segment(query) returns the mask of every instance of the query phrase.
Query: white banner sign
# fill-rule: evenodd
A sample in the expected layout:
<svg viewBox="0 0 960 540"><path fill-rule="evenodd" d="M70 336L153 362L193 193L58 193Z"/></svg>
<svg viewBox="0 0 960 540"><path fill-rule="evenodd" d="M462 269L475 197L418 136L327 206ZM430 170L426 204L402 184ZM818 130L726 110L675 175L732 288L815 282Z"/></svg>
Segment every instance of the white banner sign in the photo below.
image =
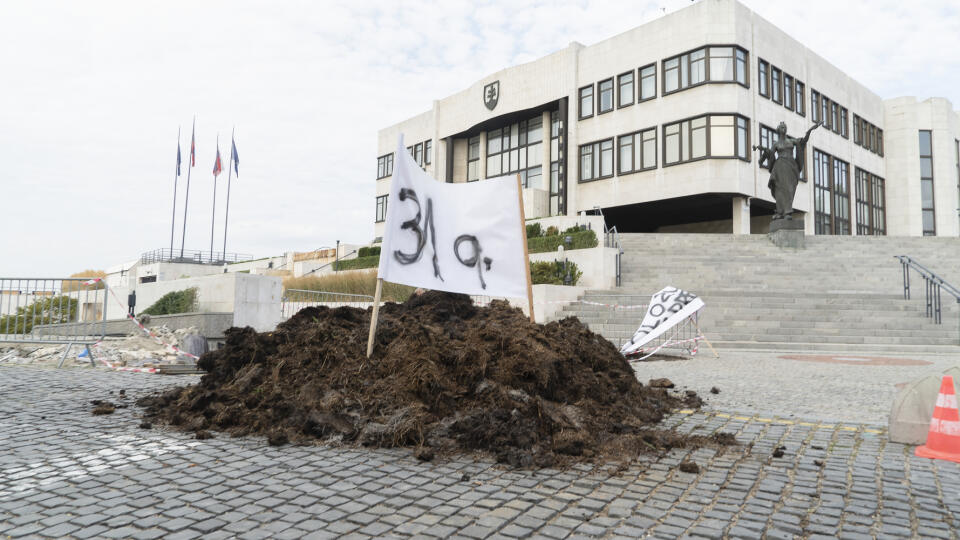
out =
<svg viewBox="0 0 960 540"><path fill-rule="evenodd" d="M378 277L386 281L431 289L469 294L525 298L528 268L524 256L517 179L513 175L469 183L446 183L435 180L422 170L404 148L402 135L397 148L382 245Z"/></svg>
<svg viewBox="0 0 960 540"><path fill-rule="evenodd" d="M658 337L703 307L703 301L694 294L672 287L666 287L653 295L641 325L630 341L622 346L621 353L627 355L638 351L645 345Z"/></svg>

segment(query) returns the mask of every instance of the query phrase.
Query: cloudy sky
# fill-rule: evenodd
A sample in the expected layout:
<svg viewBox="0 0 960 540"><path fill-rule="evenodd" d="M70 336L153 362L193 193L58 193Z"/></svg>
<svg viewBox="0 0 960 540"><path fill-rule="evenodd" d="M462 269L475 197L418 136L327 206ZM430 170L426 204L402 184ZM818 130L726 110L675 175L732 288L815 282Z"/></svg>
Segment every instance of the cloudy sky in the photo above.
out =
<svg viewBox="0 0 960 540"><path fill-rule="evenodd" d="M359 244L373 239L376 130L429 109L432 100L459 91L488 73L542 56L576 41L588 45L690 4L690 0L490 1L166 1L162 2L2 0L0 8L0 277L62 276L87 268L102 268L139 257L140 252L169 246L177 129L185 157L188 152L191 120L196 115L198 159L192 174L185 248L209 250L214 157L217 135L225 159L235 125L241 175L232 182L228 250L260 256L332 245L337 240ZM960 5L954 0L814 0L798 1L744 0L747 5L884 97L907 95L947 97L960 109ZM215 249L222 249L225 175L218 187ZM180 182L175 244L180 244L185 173Z"/></svg>

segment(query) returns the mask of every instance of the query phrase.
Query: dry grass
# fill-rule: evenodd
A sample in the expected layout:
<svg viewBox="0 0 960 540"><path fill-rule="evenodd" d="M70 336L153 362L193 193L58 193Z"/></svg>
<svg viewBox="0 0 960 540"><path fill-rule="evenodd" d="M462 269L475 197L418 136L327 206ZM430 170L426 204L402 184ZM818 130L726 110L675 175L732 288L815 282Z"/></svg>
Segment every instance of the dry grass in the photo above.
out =
<svg viewBox="0 0 960 540"><path fill-rule="evenodd" d="M103 284L99 282L93 285L87 286L78 282L68 281L63 283L62 292L71 292L78 289L88 290L103 289ZM102 270L87 269L70 275L69 278L106 278L106 272Z"/></svg>
<svg viewBox="0 0 960 540"><path fill-rule="evenodd" d="M306 276L284 279L284 289L314 290L321 291L368 295L373 296L376 288L376 269L367 271L358 271L340 272L318 276ZM382 301L404 302L414 291L413 287L384 282L382 294Z"/></svg>

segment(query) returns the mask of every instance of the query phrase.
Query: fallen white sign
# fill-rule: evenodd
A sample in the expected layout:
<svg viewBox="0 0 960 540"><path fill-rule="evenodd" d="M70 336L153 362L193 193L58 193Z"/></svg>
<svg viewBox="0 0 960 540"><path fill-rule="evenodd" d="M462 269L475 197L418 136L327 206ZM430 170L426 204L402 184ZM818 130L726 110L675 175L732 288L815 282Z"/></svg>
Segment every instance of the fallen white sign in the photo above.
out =
<svg viewBox="0 0 960 540"><path fill-rule="evenodd" d="M694 294L674 287L666 287L653 295L641 325L629 342L621 346L621 353L625 355L633 354L642 350L645 345L663 334L696 312L704 306L704 302Z"/></svg>
<svg viewBox="0 0 960 540"><path fill-rule="evenodd" d="M526 297L528 269L524 256L523 233L517 177L508 176L467 183L446 183L437 181L422 170L404 148L402 136L397 147L394 172L388 201L378 277L386 281L431 289L475 295L511 297Z"/></svg>

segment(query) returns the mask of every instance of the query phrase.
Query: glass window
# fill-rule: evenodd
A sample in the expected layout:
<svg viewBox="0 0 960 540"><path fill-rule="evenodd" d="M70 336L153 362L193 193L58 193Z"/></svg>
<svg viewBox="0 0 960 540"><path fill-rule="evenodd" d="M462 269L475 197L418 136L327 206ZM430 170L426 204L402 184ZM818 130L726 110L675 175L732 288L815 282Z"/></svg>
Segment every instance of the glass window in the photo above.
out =
<svg viewBox="0 0 960 540"><path fill-rule="evenodd" d="M833 129L833 124L831 124L830 109L830 100L825 96L821 95L820 104L821 108L820 115L821 120L828 129Z"/></svg>
<svg viewBox="0 0 960 540"><path fill-rule="evenodd" d="M740 117L736 117L737 131L737 144L736 153L738 158L745 160L749 160L748 147L749 149L748 136L748 123L746 118Z"/></svg>
<svg viewBox="0 0 960 540"><path fill-rule="evenodd" d="M735 157L735 153L736 143L734 121L734 116L712 116L710 119L710 153L712 157L726 156Z"/></svg>
<svg viewBox="0 0 960 540"><path fill-rule="evenodd" d="M640 93L639 100L642 101L655 98L656 96L656 64L652 64L642 68L640 68Z"/></svg>
<svg viewBox="0 0 960 540"><path fill-rule="evenodd" d="M589 181L611 176L613 175L613 139L608 139L596 142L580 146L580 181Z"/></svg>
<svg viewBox="0 0 960 540"><path fill-rule="evenodd" d="M618 107L625 107L633 104L634 100L634 72L631 71L618 76Z"/></svg>
<svg viewBox="0 0 960 540"><path fill-rule="evenodd" d="M613 108L613 78L598 82L599 104L597 113L603 113L611 111Z"/></svg>
<svg viewBox="0 0 960 540"><path fill-rule="evenodd" d="M706 157L713 158L738 158L749 162L749 119L736 115L705 115L687 120L665 125L663 129L664 165L670 165ZM655 147L655 140L651 137L650 146Z"/></svg>
<svg viewBox="0 0 960 540"><path fill-rule="evenodd" d="M820 114L820 96L818 92L812 89L811 94L811 118L814 122L818 122L822 121Z"/></svg>
<svg viewBox="0 0 960 540"><path fill-rule="evenodd" d="M831 128L834 132L839 134L841 130L839 119L839 115L838 104L835 102L830 102L830 120Z"/></svg>
<svg viewBox="0 0 960 540"><path fill-rule="evenodd" d="M774 102L778 103L782 103L781 78L781 70L775 67L771 67L771 97Z"/></svg>
<svg viewBox="0 0 960 540"><path fill-rule="evenodd" d="M387 208L388 195L384 195L376 197L376 222L381 222L385 221L386 214Z"/></svg>
<svg viewBox="0 0 960 540"><path fill-rule="evenodd" d="M667 93L675 91L679 89L679 58L673 58L664 61L663 65L664 79L664 93Z"/></svg>
<svg viewBox="0 0 960 540"><path fill-rule="evenodd" d="M783 77L783 84L784 88L783 93L783 103L786 108L792 110L794 109L793 104L794 93L793 82L793 78L784 72Z"/></svg>
<svg viewBox="0 0 960 540"><path fill-rule="evenodd" d="M805 85L798 80L795 81L796 93L796 97L795 101L796 111L800 116L805 116Z"/></svg>
<svg viewBox="0 0 960 540"><path fill-rule="evenodd" d="M379 179L384 177L391 176L393 171L393 154L392 153L385 155L378 158L378 162L377 177Z"/></svg>
<svg viewBox="0 0 960 540"><path fill-rule="evenodd" d="M919 144L921 171L921 205L923 225L923 236L936 236L935 217L934 190L934 181L932 163L932 132L929 130L919 130Z"/></svg>
<svg viewBox="0 0 960 540"><path fill-rule="evenodd" d="M593 85L592 85L579 89L579 118L587 118L593 116Z"/></svg>
<svg viewBox="0 0 960 540"><path fill-rule="evenodd" d="M702 83L706 81L706 49L701 49L689 53L690 61L690 85L694 85Z"/></svg>
<svg viewBox="0 0 960 540"><path fill-rule="evenodd" d="M848 170L849 164L814 148L814 191L815 213L815 234L828 234L847 235L851 234L850 221L850 200Z"/></svg>
<svg viewBox="0 0 960 540"><path fill-rule="evenodd" d="M656 129L644 130L641 134L642 144L642 169L648 169L655 168L657 164L656 141Z"/></svg>
<svg viewBox="0 0 960 540"><path fill-rule="evenodd" d="M432 140L424 141L424 164L428 165L432 163Z"/></svg>
<svg viewBox="0 0 960 540"><path fill-rule="evenodd" d="M710 81L735 81L734 59L733 57L734 51L733 47L712 47L709 49L710 55Z"/></svg>
<svg viewBox="0 0 960 540"><path fill-rule="evenodd" d="M765 97L769 97L769 65L766 61L760 60L758 62L758 72L759 94Z"/></svg>
<svg viewBox="0 0 960 540"><path fill-rule="evenodd" d="M418 165L423 166L423 143L417 143L414 148L414 159Z"/></svg>
<svg viewBox="0 0 960 540"><path fill-rule="evenodd" d="M618 161L618 174L625 174L634 171L634 135L619 136Z"/></svg>
<svg viewBox="0 0 960 540"><path fill-rule="evenodd" d="M860 119L855 113L853 116L854 138L854 143L859 145L861 142L861 138Z"/></svg>
<svg viewBox="0 0 960 540"><path fill-rule="evenodd" d="M502 129L488 131L487 138L487 155L501 152L502 148Z"/></svg>
<svg viewBox="0 0 960 540"><path fill-rule="evenodd" d="M664 163L668 165L680 162L680 123L664 125Z"/></svg>
<svg viewBox="0 0 960 540"><path fill-rule="evenodd" d="M697 159L707 156L707 117L701 117L690 120L691 130L691 148L690 159ZM731 144L732 142L732 133L731 135Z"/></svg>
<svg viewBox="0 0 960 540"><path fill-rule="evenodd" d="M613 176L613 164L614 160L613 151L613 138L600 142L600 177Z"/></svg>

